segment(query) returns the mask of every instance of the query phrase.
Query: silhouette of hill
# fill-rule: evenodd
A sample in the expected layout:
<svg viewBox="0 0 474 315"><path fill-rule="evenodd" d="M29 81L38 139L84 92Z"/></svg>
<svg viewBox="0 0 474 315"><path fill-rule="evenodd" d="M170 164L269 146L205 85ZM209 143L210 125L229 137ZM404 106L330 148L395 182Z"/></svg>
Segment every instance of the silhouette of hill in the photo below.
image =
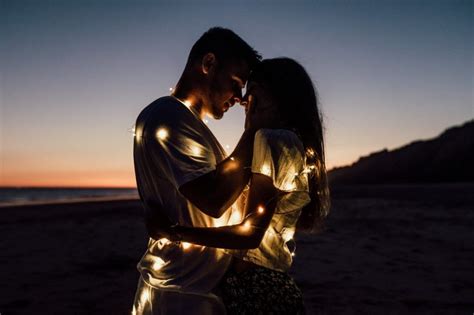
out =
<svg viewBox="0 0 474 315"><path fill-rule="evenodd" d="M329 171L329 180L332 185L347 184L375 184L452 182L469 182L474 181L474 119L460 126L456 126L448 129L434 139L415 141L400 148L389 151L387 149L364 156L350 166L338 167Z"/></svg>

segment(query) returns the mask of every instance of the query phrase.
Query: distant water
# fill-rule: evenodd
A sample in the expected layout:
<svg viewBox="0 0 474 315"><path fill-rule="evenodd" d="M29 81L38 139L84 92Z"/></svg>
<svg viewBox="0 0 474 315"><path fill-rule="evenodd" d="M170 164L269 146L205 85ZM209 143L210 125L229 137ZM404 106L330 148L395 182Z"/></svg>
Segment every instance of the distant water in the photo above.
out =
<svg viewBox="0 0 474 315"><path fill-rule="evenodd" d="M138 194L136 189L130 189L114 188L110 189L106 188L91 189L79 188L0 188L0 206L17 205L22 205L42 203L48 203L89 200L99 199L138 198Z"/></svg>

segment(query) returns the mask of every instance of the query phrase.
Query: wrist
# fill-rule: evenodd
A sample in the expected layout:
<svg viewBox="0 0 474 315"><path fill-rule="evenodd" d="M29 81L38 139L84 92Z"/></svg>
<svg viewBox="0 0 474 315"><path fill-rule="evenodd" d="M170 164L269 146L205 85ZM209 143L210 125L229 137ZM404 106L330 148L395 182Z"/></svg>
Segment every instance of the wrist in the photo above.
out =
<svg viewBox="0 0 474 315"><path fill-rule="evenodd" d="M179 242L183 240L183 237L181 233L180 232L180 227L177 223L176 225L171 226L169 230L170 232L170 241L177 242Z"/></svg>
<svg viewBox="0 0 474 315"><path fill-rule="evenodd" d="M254 142L255 134L255 130L254 130L249 129L245 130L240 139L232 155L240 159L246 163L243 164L250 164L252 157Z"/></svg>

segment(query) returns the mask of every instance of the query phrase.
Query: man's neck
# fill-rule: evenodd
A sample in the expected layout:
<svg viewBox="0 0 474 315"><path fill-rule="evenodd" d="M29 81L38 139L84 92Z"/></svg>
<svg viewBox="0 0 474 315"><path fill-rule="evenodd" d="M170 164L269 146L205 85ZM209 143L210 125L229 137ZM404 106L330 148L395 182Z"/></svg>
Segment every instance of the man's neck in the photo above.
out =
<svg viewBox="0 0 474 315"><path fill-rule="evenodd" d="M185 84L180 81L173 92L172 95L186 105L186 106L191 107L195 110L202 119L204 119L205 113L203 109L202 102L198 96L198 93L195 93L191 87Z"/></svg>

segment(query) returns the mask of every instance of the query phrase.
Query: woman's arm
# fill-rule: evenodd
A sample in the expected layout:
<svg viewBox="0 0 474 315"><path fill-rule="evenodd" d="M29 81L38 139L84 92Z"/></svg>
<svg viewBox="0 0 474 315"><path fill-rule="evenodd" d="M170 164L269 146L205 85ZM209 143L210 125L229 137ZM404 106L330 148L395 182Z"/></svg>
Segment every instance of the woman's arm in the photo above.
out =
<svg viewBox="0 0 474 315"><path fill-rule="evenodd" d="M174 241L178 240L210 247L234 249L249 249L258 247L269 225L275 210L277 199L277 195L281 192L274 187L272 179L270 177L257 173L253 173L251 177L250 189L244 214L245 219L240 224L213 228L203 228L176 226L171 229L170 240Z"/></svg>

